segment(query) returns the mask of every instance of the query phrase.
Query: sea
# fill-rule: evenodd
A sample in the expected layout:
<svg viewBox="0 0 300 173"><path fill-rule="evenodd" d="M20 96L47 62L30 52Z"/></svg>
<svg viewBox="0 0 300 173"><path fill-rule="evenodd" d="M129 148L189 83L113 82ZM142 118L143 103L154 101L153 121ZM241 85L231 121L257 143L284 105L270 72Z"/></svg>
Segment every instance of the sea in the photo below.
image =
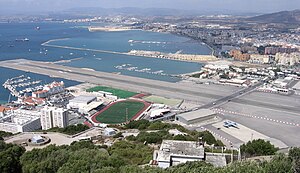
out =
<svg viewBox="0 0 300 173"><path fill-rule="evenodd" d="M200 70L203 64L197 63L177 61L165 59L152 58L110 53L101 53L94 51L90 49L97 50L125 53L134 50L140 50L157 51L167 53L176 53L197 54L208 55L212 51L205 45L185 37L183 37L168 33L151 32L139 30L135 30L115 32L88 32L89 23L58 23L48 22L46 23L0 23L0 64L2 60L10 60L22 58L38 61L59 62L64 65L68 66L93 69L93 70L114 73L171 82L177 82L181 79L174 76ZM26 72L5 68L0 68L0 103L7 102L9 95L9 91L3 88L2 84L9 78L15 77L23 74ZM30 73L25 74L33 79L42 80L44 84L54 81L64 81L67 87L78 84L78 82L56 78L52 78L48 76ZM77 48L89 49L90 50L77 50L66 48L56 48L51 46L63 46ZM92 24L102 26L109 24L105 23ZM15 41L25 39L27 37L30 41ZM42 46L46 41L50 46Z"/></svg>

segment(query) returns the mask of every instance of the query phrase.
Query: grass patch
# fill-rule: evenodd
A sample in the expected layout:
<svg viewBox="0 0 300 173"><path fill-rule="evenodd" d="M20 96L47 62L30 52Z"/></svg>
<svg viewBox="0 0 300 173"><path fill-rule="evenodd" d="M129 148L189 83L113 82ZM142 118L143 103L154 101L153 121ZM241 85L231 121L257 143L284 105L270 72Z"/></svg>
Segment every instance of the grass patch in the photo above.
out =
<svg viewBox="0 0 300 173"><path fill-rule="evenodd" d="M123 102L118 102L111 106L106 110L96 117L96 120L99 122L109 124L118 124L126 122L126 109L127 107L128 115L128 120L132 119L135 115L145 107L144 103L140 102L130 101L121 101Z"/></svg>
<svg viewBox="0 0 300 173"><path fill-rule="evenodd" d="M118 97L119 98L123 98L123 99L131 97L137 94L138 94L138 93L127 91L119 89L112 88L110 87L101 86L97 86L86 90L88 92L96 92L100 91L109 92Z"/></svg>
<svg viewBox="0 0 300 173"><path fill-rule="evenodd" d="M175 99L170 99L158 96L151 96L143 98L143 100L150 102L156 103L163 104L171 106L175 106L181 103L181 100Z"/></svg>

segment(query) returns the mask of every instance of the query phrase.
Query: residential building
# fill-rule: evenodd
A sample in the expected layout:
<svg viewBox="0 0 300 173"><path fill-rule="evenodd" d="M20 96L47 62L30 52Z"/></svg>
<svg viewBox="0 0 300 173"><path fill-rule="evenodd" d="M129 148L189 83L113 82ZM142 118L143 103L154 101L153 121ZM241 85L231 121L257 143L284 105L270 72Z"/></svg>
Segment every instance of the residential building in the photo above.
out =
<svg viewBox="0 0 300 173"><path fill-rule="evenodd" d="M42 129L45 130L55 127L65 128L68 124L68 119L67 110L62 108L51 107L47 107L47 106L42 109L41 110L41 121Z"/></svg>
<svg viewBox="0 0 300 173"><path fill-rule="evenodd" d="M244 61L248 61L250 58L250 54L244 53L243 53L239 50L231 50L229 54L235 59L233 60Z"/></svg>
<svg viewBox="0 0 300 173"><path fill-rule="evenodd" d="M29 132L37 130L41 128L40 113L41 112L35 111L19 109L16 109L18 110L13 110L7 111L4 117L0 118L0 130L3 131L14 133L23 132Z"/></svg>

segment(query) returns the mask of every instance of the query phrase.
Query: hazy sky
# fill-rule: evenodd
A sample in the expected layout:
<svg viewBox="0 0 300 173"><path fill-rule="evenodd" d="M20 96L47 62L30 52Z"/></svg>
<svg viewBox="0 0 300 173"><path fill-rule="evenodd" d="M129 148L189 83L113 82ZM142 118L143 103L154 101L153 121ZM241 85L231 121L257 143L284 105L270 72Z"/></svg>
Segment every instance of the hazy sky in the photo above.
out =
<svg viewBox="0 0 300 173"><path fill-rule="evenodd" d="M286 10L300 9L300 0L0 0L0 12L5 13L13 13L17 12L19 13L31 11L33 12L40 11L58 11L71 8L78 7L102 7L106 8L133 7L138 7L147 8L151 7L166 8L170 8L190 10L221 11L246 12L254 12L265 13Z"/></svg>

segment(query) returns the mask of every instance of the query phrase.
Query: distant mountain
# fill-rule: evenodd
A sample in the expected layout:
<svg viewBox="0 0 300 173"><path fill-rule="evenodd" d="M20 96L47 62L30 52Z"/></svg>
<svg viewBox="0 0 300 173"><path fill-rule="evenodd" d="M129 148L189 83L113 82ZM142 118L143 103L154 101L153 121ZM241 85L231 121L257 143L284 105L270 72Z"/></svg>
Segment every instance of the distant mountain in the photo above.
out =
<svg viewBox="0 0 300 173"><path fill-rule="evenodd" d="M212 15L240 15L244 16L245 15L249 16L248 13L231 10L199 10L185 10L181 9L161 8L140 8L134 7L112 8L90 7L83 7L79 8L74 8L66 10L65 10L61 13L72 15L125 15L146 16L191 16Z"/></svg>
<svg viewBox="0 0 300 173"><path fill-rule="evenodd" d="M154 16L161 16L180 15L202 15L206 12L201 12L189 10L167 9L169 8L137 8L133 7L115 8L110 8L90 7L85 7L83 8L75 8L63 11L65 12L63 13L74 14L81 14L98 15L135 15Z"/></svg>
<svg viewBox="0 0 300 173"><path fill-rule="evenodd" d="M300 24L300 10L295 10L293 11L283 11L275 13L261 15L249 18L248 19L248 20L257 22L268 23L278 23L295 24Z"/></svg>

